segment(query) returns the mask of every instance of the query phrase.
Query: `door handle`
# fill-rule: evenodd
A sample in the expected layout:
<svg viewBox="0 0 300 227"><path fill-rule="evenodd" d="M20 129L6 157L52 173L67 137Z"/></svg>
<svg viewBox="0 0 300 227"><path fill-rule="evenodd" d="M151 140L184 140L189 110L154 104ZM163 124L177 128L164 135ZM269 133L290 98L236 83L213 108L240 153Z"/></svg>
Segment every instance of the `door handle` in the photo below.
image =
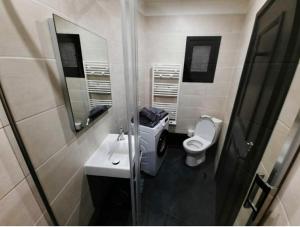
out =
<svg viewBox="0 0 300 227"><path fill-rule="evenodd" d="M251 223L251 220L254 220L261 210L263 206L265 201L269 198L271 198L270 193L270 192L274 190L274 188L262 179L262 176L258 174L256 174L255 178L251 186L246 199L244 203L244 206L245 208L249 208L249 206L252 210L252 212L251 216L248 221ZM261 194L259 197L259 198L256 203L252 200L256 197L256 193L258 192L258 188L262 189L261 190Z"/></svg>
<svg viewBox="0 0 300 227"><path fill-rule="evenodd" d="M248 148L247 147L247 151L250 152L252 149L254 145L254 143L250 141L251 142L247 142L246 144Z"/></svg>

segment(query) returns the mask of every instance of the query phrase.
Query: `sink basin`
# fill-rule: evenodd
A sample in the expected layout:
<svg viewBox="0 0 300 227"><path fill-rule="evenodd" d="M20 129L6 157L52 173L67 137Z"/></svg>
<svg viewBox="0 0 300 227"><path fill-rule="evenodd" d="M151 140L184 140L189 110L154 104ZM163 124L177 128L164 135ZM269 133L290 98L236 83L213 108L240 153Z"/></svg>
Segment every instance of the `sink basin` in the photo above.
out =
<svg viewBox="0 0 300 227"><path fill-rule="evenodd" d="M101 145L95 152L88 160L85 164L85 171L86 175L102 176L124 178L130 178L129 152L128 141L128 137L129 136L125 135L125 140L117 141L118 134L108 134ZM131 137L133 144L135 138Z"/></svg>

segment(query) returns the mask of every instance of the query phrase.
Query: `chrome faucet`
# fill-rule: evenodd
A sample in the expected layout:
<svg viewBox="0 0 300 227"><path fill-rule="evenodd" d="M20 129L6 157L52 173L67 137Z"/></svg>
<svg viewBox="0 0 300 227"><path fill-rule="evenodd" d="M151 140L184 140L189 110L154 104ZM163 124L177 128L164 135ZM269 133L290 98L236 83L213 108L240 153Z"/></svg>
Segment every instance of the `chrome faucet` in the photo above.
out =
<svg viewBox="0 0 300 227"><path fill-rule="evenodd" d="M124 133L124 131L122 127L120 128L120 132L117 138L117 141L120 141L125 140Z"/></svg>

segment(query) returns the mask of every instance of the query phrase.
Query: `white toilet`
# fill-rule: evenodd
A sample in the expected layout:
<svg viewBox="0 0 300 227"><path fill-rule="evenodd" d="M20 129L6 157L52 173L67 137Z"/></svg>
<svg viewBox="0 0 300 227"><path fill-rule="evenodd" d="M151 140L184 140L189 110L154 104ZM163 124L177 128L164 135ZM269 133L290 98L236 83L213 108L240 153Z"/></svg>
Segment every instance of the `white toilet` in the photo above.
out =
<svg viewBox="0 0 300 227"><path fill-rule="evenodd" d="M198 165L204 162L205 160L205 154L207 149L215 143L219 135L221 129L222 121L222 120L206 115L202 115L195 128L194 135L193 137L186 139L183 143L184 148L187 154L186 161L186 165L193 167Z"/></svg>

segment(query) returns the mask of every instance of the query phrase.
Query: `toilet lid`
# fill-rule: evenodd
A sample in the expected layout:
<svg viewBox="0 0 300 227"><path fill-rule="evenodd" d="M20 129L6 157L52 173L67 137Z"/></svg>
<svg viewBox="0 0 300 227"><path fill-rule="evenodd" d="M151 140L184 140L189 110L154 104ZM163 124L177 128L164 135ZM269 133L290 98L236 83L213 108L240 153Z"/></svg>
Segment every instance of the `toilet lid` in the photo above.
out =
<svg viewBox="0 0 300 227"><path fill-rule="evenodd" d="M195 135L199 136L206 140L210 142L212 142L214 138L216 130L214 122L209 118L205 117L201 118L200 119L196 126L195 131Z"/></svg>

